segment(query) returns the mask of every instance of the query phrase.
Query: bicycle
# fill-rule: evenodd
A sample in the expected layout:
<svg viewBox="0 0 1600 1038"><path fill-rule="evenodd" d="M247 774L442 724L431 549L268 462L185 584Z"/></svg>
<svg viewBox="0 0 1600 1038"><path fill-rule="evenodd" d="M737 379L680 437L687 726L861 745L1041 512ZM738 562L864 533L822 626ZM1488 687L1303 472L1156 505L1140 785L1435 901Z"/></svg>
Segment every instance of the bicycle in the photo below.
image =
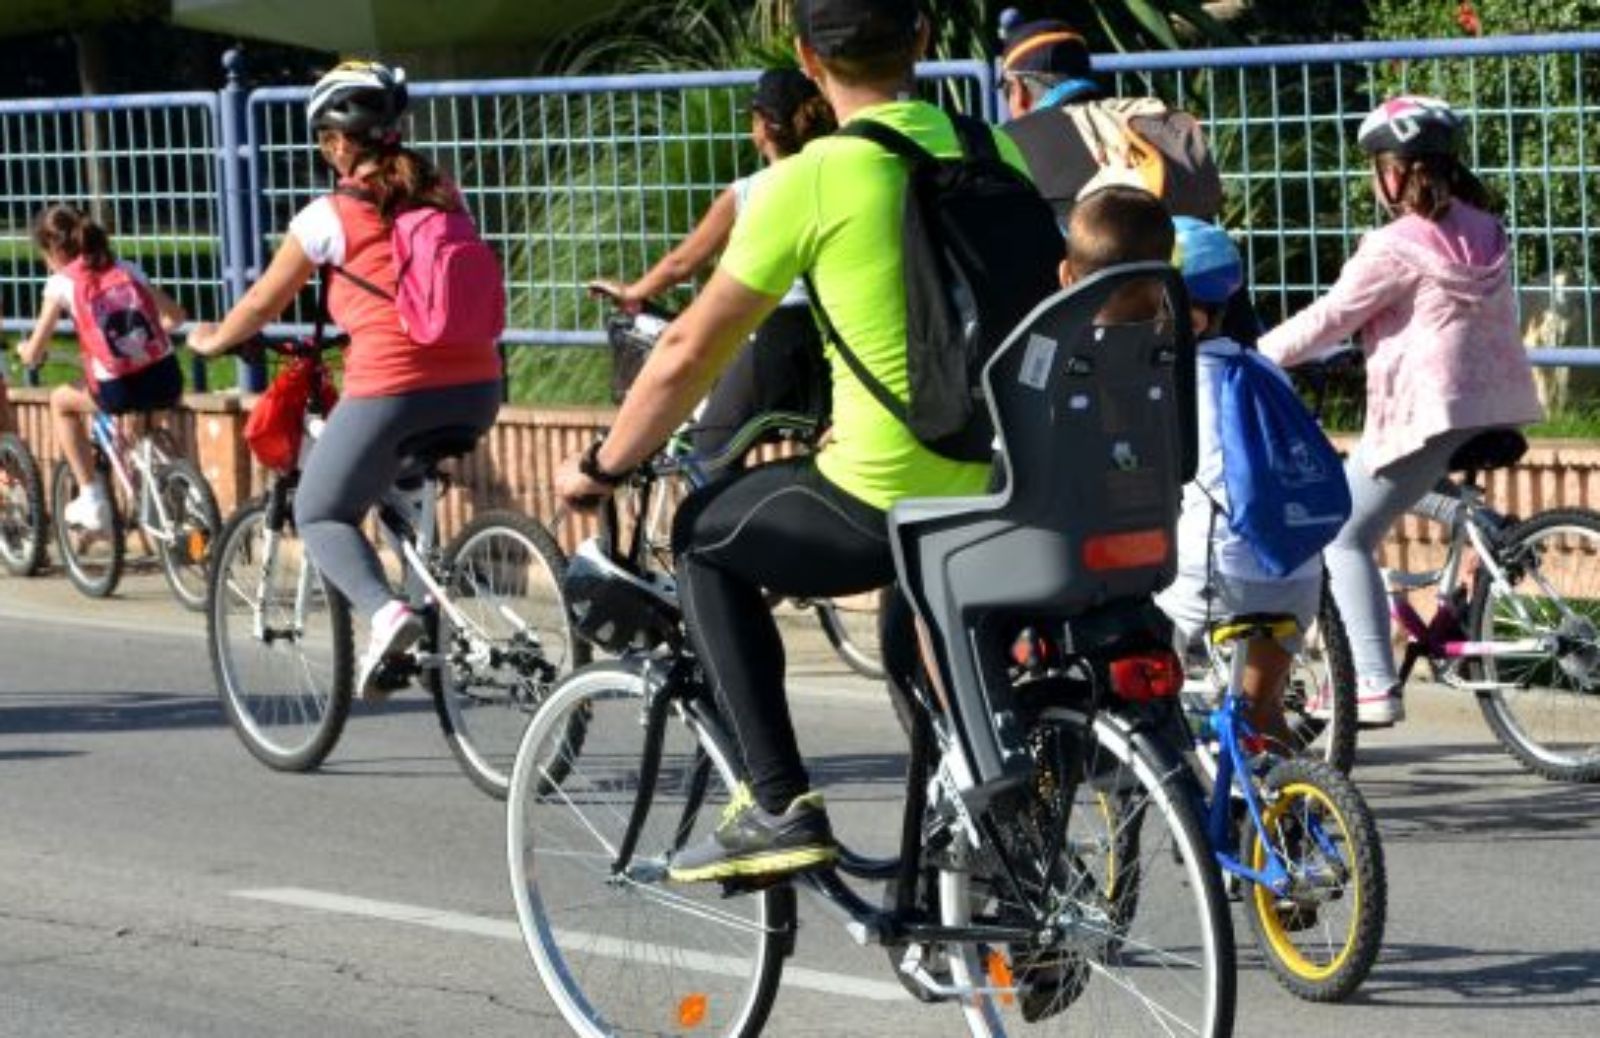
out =
<svg viewBox="0 0 1600 1038"><path fill-rule="evenodd" d="M839 659L860 676L877 681L885 677L878 640L879 598L839 600L789 599L796 611L812 613ZM622 393L675 313L659 306L649 304L635 315L617 311L607 321L607 334L612 343L615 371L614 396ZM665 571L671 573L670 523L675 496L664 493L656 495L649 511L635 510L636 517L643 517L649 532L649 559ZM726 468L742 463L758 441L736 454L724 448L714 462L708 459L678 467L689 490L699 489ZM769 427L773 438L806 449L813 447L820 432L816 419L794 413ZM691 422L680 429L663 450L686 462L694 457L690 435L696 428ZM612 294L593 284L590 290L616 302ZM777 608L785 599L775 596L769 604Z"/></svg>
<svg viewBox="0 0 1600 1038"><path fill-rule="evenodd" d="M406 655L384 666L379 679L386 689L397 690L420 678L427 688L451 753L472 782L491 796L504 796L516 747L528 717L561 672L588 659L588 648L573 637L558 599L566 559L548 531L527 516L507 511L482 511L440 550L436 504L447 488L442 463L475 449L477 429L448 427L396 445L408 461L400 478L375 509L379 533L401 561L405 594L426 626L426 636ZM301 471L298 465L273 477L265 493L232 515L219 538L207 594L208 641L214 674L227 718L251 755L275 770L302 772L319 767L339 741L351 707L354 661L352 624L348 602L324 581L293 529L293 497ZM343 343L306 341L268 344L274 353L309 365L311 392L302 418L301 462L326 423L323 389L330 379L323 354Z"/></svg>
<svg viewBox="0 0 1600 1038"><path fill-rule="evenodd" d="M1198 806L1215 859L1230 884L1244 886L1243 899L1257 945L1277 980L1294 995L1315 1002L1340 1001L1352 994L1370 972L1381 947L1386 918L1387 886L1381 842L1372 812L1351 780L1331 762L1296 754L1261 756L1267 746L1242 715L1247 643L1258 637L1283 641L1301 633L1293 615L1263 614L1225 619L1211 626L1206 642L1216 664L1229 674L1219 701L1185 690L1184 703L1198 772L1210 780L1210 799L1201 794Z"/></svg>
<svg viewBox="0 0 1600 1038"><path fill-rule="evenodd" d="M150 411L135 416L140 431L130 442L118 419L98 411L91 418L90 436L95 474L110 513L110 523L106 530L89 532L72 526L66 519L66 506L82 489L66 460L57 462L51 483L56 544L70 581L82 593L93 598L104 598L115 592L124 570L127 533L134 532L154 548L164 577L175 599L193 612L204 608L207 564L220 523L219 509L210 486L197 466L184 456L167 430L153 426Z"/></svg>
<svg viewBox="0 0 1600 1038"><path fill-rule="evenodd" d="M1600 513L1581 509L1554 509L1520 521L1489 509L1478 474L1514 465L1527 450L1527 440L1514 429L1489 429L1457 449L1448 466L1460 479L1445 478L1411 512L1443 524L1448 532L1445 560L1437 569L1415 572L1391 568L1383 572L1392 617L1408 643L1399 673L1402 689L1419 661L1427 661L1435 680L1453 689L1472 692L1496 741L1526 769L1550 780L1600 782L1600 582L1595 579L1600 551ZM1426 620L1409 601L1408 593L1433 588L1436 606ZM1462 582L1469 551L1476 563L1467 582ZM1330 598L1324 602L1323 616L1337 617Z"/></svg>
<svg viewBox="0 0 1600 1038"><path fill-rule="evenodd" d="M1013 556L1018 545L1003 534L1011 507L990 498L901 503L890 513L900 589L916 604L923 676L911 691L914 709L898 857L874 860L845 849L837 867L774 884L672 885L666 881L667 862L697 836L703 837L739 779L737 752L691 650L670 582L643 565L644 538L618 539L615 506L608 504L600 534L573 555L572 572L584 574L583 599L568 602L582 633L621 656L577 670L558 685L527 728L508 799L508 864L523 937L545 987L570 1027L580 1035L698 1033L753 1036L762 1030L796 939L796 890L817 901L858 943L885 947L898 981L923 1002L955 1003L975 1036L1005 1034L1013 1024L1042 1023L1055 1034L1230 1033L1234 1008L1233 934L1219 878L1189 796L1193 780L1146 715L1169 712L1181 684L1181 666L1163 636L1166 622L1148 599L1115 599L1069 614L1042 604L1081 601L1083 589L1069 597L1055 571L1016 597L987 609L953 592L940 575L953 549L946 536ZM1009 662L1019 628L1055 628L1065 655L1046 681L1020 673ZM1033 392L1032 383L1014 388L1027 337L1018 334L989 366L990 396ZM1130 275L1100 275L1075 289L1072 298L1092 315ZM647 488L675 471L669 457L647 463L643 481ZM846 880L882 883L881 906L876 908ZM578 757L564 733L581 716L587 736ZM1008 527L1037 550L1039 526ZM1141 350L1116 362L1152 367Z"/></svg>

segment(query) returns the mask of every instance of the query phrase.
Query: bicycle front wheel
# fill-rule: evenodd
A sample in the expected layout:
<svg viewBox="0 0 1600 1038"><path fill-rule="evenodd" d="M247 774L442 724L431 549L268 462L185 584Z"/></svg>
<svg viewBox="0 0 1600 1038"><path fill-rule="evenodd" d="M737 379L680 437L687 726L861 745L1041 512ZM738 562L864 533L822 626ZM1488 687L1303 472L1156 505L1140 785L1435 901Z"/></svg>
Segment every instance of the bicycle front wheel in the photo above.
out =
<svg viewBox="0 0 1600 1038"><path fill-rule="evenodd" d="M45 498L40 471L26 443L12 433L0 434L0 562L11 575L25 577L35 575L44 563L46 528Z"/></svg>
<svg viewBox="0 0 1600 1038"><path fill-rule="evenodd" d="M1489 726L1504 748L1530 771L1552 780L1600 782L1600 515L1586 510L1553 510L1515 526L1505 536L1497 556L1507 572L1508 586L1498 586L1484 573L1475 583L1470 616L1471 638L1476 641L1542 641L1544 648L1517 655L1487 656L1474 668L1482 679L1500 687L1479 694L1479 705Z"/></svg>
<svg viewBox="0 0 1600 1038"><path fill-rule="evenodd" d="M853 671L869 679L883 679L885 675L879 631L879 621L883 592L848 600L825 600L814 603L815 614L823 631L837 654Z"/></svg>
<svg viewBox="0 0 1600 1038"><path fill-rule="evenodd" d="M532 518L513 512L489 512L469 522L446 551L443 568L445 594L463 623L459 626L441 609L437 643L442 661L427 674L442 729L454 756L473 783L495 797L505 797L520 740L528 721L558 679L589 660L589 646L573 633L560 593L566 569L564 554L546 529ZM582 742L581 726L568 734L575 747Z"/></svg>
<svg viewBox="0 0 1600 1038"><path fill-rule="evenodd" d="M1297 755L1321 759L1343 774L1350 774L1355 762L1357 742L1357 680L1347 633L1325 577L1317 619L1304 638L1300 652L1295 656L1284 694L1285 716L1297 744L1291 748Z"/></svg>
<svg viewBox="0 0 1600 1038"><path fill-rule="evenodd" d="M209 577L206 606L208 642L216 684L229 721L249 752L267 766L284 772L316 769L331 751L340 736L350 709L353 663L351 619L345 599L328 588L287 522L287 500L278 506L284 514L269 520L270 499L258 499L234 514L218 536Z"/></svg>
<svg viewBox="0 0 1600 1038"><path fill-rule="evenodd" d="M210 485L195 465L186 459L164 465L156 474L155 487L165 513L166 529L157 541L157 549L164 577L178 602L191 611L203 611L206 604L209 554L220 527L219 509Z"/></svg>
<svg viewBox="0 0 1600 1038"><path fill-rule="evenodd" d="M1269 846L1290 873L1290 888L1281 895L1263 886L1252 885L1246 906L1257 943L1276 978L1288 991L1308 1001L1329 1002L1346 999L1366 978L1378 956L1385 926L1387 897L1385 868L1377 828L1371 811L1350 780L1321 761L1289 760L1274 767L1263 782L1262 830L1250 829L1245 851L1251 867L1259 871L1267 868Z"/></svg>
<svg viewBox="0 0 1600 1038"><path fill-rule="evenodd" d="M508 801L508 860L521 931L544 986L572 1029L586 1038L619 1035L757 1036L762 1029L778 987L785 948L792 937L794 894L789 886L727 899L717 884L668 884L665 864L673 851L710 834L736 780L733 752L723 736L692 722L667 721L654 790L636 850L625 869L612 868L640 789L647 687L643 673L626 663L601 662L576 671L555 688L526 730L516 761ZM580 717L588 730L581 760L568 744L568 732Z"/></svg>
<svg viewBox="0 0 1600 1038"><path fill-rule="evenodd" d="M101 483L107 501L110 521L106 529L92 532L70 525L65 516L66 507L80 492L79 483L68 464L63 460L57 464L52 481L52 509L58 552L71 582L82 593L93 598L106 598L116 590L122 572L125 546L118 497L109 474L101 467L94 478Z"/></svg>
<svg viewBox="0 0 1600 1038"><path fill-rule="evenodd" d="M1101 713L1091 721L1070 710L1047 710L1028 738L1036 764L1036 788L1010 820L994 819L1009 858L1030 863L1015 872L1030 905L1017 904L1007 884L990 878L985 884L1002 919L1023 918L1040 923L1041 940L1028 946L992 950L973 967L1003 994L990 1000L990 1009L1008 1033L1029 1024L1031 1034L1100 1036L1173 1035L1221 1036L1231 1033L1235 1004L1235 948L1227 901L1196 811L1194 781L1186 766L1160 744L1115 717ZM1039 890L1027 891L1032 875L1048 877ZM1043 859L1051 847L1059 848L1053 861ZM1074 797L1063 812L1066 790Z"/></svg>

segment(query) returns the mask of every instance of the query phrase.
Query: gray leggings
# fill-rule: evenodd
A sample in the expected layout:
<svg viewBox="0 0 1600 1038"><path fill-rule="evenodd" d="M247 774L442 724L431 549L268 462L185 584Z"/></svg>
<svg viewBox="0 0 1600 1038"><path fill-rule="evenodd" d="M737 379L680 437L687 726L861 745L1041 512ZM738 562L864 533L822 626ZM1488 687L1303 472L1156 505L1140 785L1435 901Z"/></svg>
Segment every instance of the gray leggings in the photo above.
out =
<svg viewBox="0 0 1600 1038"><path fill-rule="evenodd" d="M1482 430L1455 430L1428 440L1421 448L1381 469L1377 474L1368 474L1362 459L1368 447L1364 439L1346 463L1345 470L1352 497L1352 516L1324 553L1333 596L1347 629L1360 690L1368 694L1392 688L1399 682L1390 637L1391 623L1383 583L1376 556L1379 545L1397 520L1414 505L1448 472L1448 460L1455 450Z"/></svg>
<svg viewBox="0 0 1600 1038"><path fill-rule="evenodd" d="M334 409L303 470L294 505L296 526L318 568L361 614L368 617L394 597L375 550L359 525L400 473L402 460L396 448L402 441L422 433L451 426L473 426L484 432L493 424L500 405L501 385L496 381L382 397L343 398Z"/></svg>

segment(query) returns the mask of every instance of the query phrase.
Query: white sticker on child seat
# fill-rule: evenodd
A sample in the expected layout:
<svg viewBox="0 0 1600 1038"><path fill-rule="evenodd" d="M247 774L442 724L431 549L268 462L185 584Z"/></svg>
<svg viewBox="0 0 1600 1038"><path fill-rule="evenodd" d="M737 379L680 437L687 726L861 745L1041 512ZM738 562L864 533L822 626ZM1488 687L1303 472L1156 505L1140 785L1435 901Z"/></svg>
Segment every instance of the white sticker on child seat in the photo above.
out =
<svg viewBox="0 0 1600 1038"><path fill-rule="evenodd" d="M1019 377L1020 383L1037 390L1045 390L1058 346L1057 341L1042 335L1035 333L1030 335Z"/></svg>

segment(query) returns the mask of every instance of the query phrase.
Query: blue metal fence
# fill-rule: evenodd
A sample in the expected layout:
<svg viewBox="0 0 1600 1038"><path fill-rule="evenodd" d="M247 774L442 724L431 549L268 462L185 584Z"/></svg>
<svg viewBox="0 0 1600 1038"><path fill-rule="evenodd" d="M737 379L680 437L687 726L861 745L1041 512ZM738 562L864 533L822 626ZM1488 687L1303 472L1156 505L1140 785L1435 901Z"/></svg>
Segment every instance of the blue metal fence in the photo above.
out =
<svg viewBox="0 0 1600 1038"><path fill-rule="evenodd" d="M1360 233L1377 222L1364 159L1354 149L1354 125L1380 96L1403 89L1442 93L1469 116L1472 164L1506 200L1527 335L1543 364L1600 364L1600 350L1553 349L1600 344L1596 272L1586 241L1599 206L1600 138L1583 119L1586 101L1600 86L1600 33L1449 41L1187 51L1098 57L1096 64L1122 94L1154 93L1204 116L1228 187L1226 223L1239 234L1253 269L1258 304L1270 320L1299 308L1331 283ZM419 84L411 138L453 172L505 262L511 305L509 343L554 346L598 344L603 311L582 293L593 276L635 276L688 231L719 190L758 162L748 142L747 91L755 71ZM101 213L123 254L138 260L197 316L213 318L260 272L295 211L328 187L302 116L304 88L242 89L236 62L223 92L0 103L0 314L7 329L26 328L44 274L27 238L34 214L47 201L70 201ZM924 65L923 88L940 102L996 118L995 78L981 61ZM287 321L303 326L308 313L304 299Z"/></svg>

